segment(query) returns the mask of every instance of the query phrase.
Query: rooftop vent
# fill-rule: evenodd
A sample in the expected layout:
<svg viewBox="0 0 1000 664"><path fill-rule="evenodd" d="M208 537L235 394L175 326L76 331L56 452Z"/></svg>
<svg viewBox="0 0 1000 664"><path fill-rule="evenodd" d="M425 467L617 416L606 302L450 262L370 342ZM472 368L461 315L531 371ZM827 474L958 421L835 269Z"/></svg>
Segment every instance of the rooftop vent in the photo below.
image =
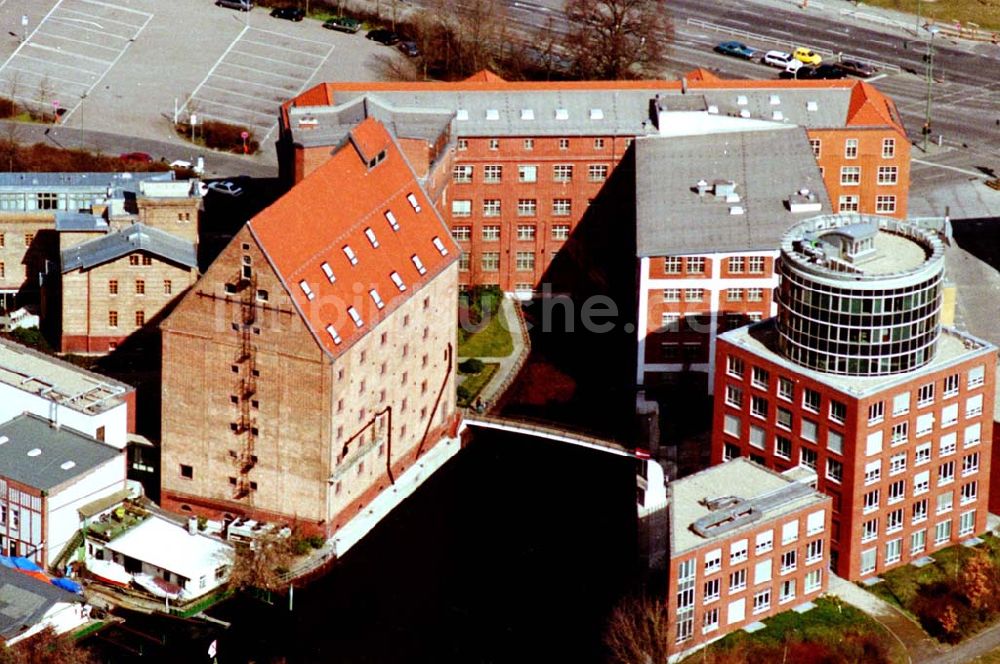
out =
<svg viewBox="0 0 1000 664"><path fill-rule="evenodd" d="M603 109L599 108L590 108L590 120L604 120L604 114Z"/></svg>
<svg viewBox="0 0 1000 664"><path fill-rule="evenodd" d="M704 506L713 511L735 505L741 501L741 498L731 495L712 498L705 498L701 501Z"/></svg>
<svg viewBox="0 0 1000 664"><path fill-rule="evenodd" d="M564 108L557 108L555 112L555 120L569 120L569 114L568 109Z"/></svg>
<svg viewBox="0 0 1000 664"><path fill-rule="evenodd" d="M737 98L737 105L742 106L746 106L748 103L748 97L745 95L738 95Z"/></svg>
<svg viewBox="0 0 1000 664"><path fill-rule="evenodd" d="M315 127L319 125L318 119L314 116L303 116L298 119L298 126L301 128L307 129Z"/></svg>
<svg viewBox="0 0 1000 664"><path fill-rule="evenodd" d="M38 448L33 448L27 452L27 456L32 457L36 457L40 455L41 455L41 450Z"/></svg>
<svg viewBox="0 0 1000 664"><path fill-rule="evenodd" d="M533 109L527 109L521 109L520 116L521 120L534 120L535 118Z"/></svg>
<svg viewBox="0 0 1000 664"><path fill-rule="evenodd" d="M0 436L0 445L2 445L8 442L9 442L9 437L7 436Z"/></svg>
<svg viewBox="0 0 1000 664"><path fill-rule="evenodd" d="M739 113L739 116L743 118L750 118L751 115L749 110L747 109L741 109Z"/></svg>
<svg viewBox="0 0 1000 664"><path fill-rule="evenodd" d="M731 180L715 180L713 183L713 192L716 198L725 198L735 193L736 183Z"/></svg>
<svg viewBox="0 0 1000 664"><path fill-rule="evenodd" d="M486 119L492 121L499 120L499 111L496 109L486 109Z"/></svg>
<svg viewBox="0 0 1000 664"><path fill-rule="evenodd" d="M703 196L707 193L708 189L708 183L705 179L700 179L696 184L697 192L699 196Z"/></svg>
<svg viewBox="0 0 1000 664"><path fill-rule="evenodd" d="M790 212L794 213L813 212L817 212L821 210L821 203L815 193L806 188L802 188L796 193L791 195L788 200L788 207Z"/></svg>
<svg viewBox="0 0 1000 664"><path fill-rule="evenodd" d="M726 203L739 203L741 199L738 193L732 192L734 193L727 194L725 198Z"/></svg>
<svg viewBox="0 0 1000 664"><path fill-rule="evenodd" d="M769 96L769 101L770 105L778 105L781 103L780 98L780 96L776 94L773 94Z"/></svg>
<svg viewBox="0 0 1000 664"><path fill-rule="evenodd" d="M807 101L806 107L808 111L813 112L818 111L818 105L817 101Z"/></svg>
<svg viewBox="0 0 1000 664"><path fill-rule="evenodd" d="M464 109L457 109L456 114L456 119L460 121L464 121L469 119L468 110Z"/></svg>
<svg viewBox="0 0 1000 664"><path fill-rule="evenodd" d="M772 112L772 119L776 121L783 121L784 117L782 111L776 110Z"/></svg>
<svg viewBox="0 0 1000 664"><path fill-rule="evenodd" d="M69 470L75 467L76 465L75 461L70 460L61 464L60 467L63 470Z"/></svg>
<svg viewBox="0 0 1000 664"><path fill-rule="evenodd" d="M729 208L729 216L736 216L743 215L745 211L743 206L736 205Z"/></svg>
<svg viewBox="0 0 1000 664"><path fill-rule="evenodd" d="M717 105L709 105L706 111L710 114L717 114L719 113L719 109Z"/></svg>

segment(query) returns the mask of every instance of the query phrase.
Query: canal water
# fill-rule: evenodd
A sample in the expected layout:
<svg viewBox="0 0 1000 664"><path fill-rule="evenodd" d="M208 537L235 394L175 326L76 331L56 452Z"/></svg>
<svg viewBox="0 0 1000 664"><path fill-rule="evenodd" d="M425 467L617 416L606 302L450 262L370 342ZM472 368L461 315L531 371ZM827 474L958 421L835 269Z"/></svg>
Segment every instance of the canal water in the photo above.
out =
<svg viewBox="0 0 1000 664"><path fill-rule="evenodd" d="M636 577L634 460L502 432L477 431L472 442L325 575L305 588L296 589L291 613L283 596L274 607L243 596L209 609L209 616L232 623L229 629L163 618L129 615L125 630L111 630L84 642L105 662L209 662L207 648L217 638L219 664L234 662L440 663L547 662L595 663L605 661L600 639L608 614Z"/></svg>

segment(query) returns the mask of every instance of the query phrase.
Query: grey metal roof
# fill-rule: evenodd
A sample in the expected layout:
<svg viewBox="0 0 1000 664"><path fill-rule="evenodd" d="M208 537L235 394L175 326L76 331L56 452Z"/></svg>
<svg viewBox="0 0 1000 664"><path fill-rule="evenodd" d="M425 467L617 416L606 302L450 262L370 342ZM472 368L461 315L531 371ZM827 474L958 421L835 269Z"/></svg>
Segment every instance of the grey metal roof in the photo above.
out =
<svg viewBox="0 0 1000 664"><path fill-rule="evenodd" d="M57 428L51 425L48 420L29 413L25 413L0 426L0 463L0 476L40 490L48 491L121 455L122 451L64 426Z"/></svg>
<svg viewBox="0 0 1000 664"><path fill-rule="evenodd" d="M136 223L118 232L110 233L102 237L67 248L61 252L62 274L77 269L86 269L137 251L153 254L175 263L193 268L197 266L196 250L194 244L160 230L140 223Z"/></svg>
<svg viewBox="0 0 1000 664"><path fill-rule="evenodd" d="M804 128L773 123L773 129L704 135L639 138L636 142L636 209L637 255L641 257L747 250L777 250L782 236L796 222L831 209L829 198ZM700 180L710 183L716 180L734 180L740 201L727 203L709 193L700 197L694 189ZM787 204L788 197L803 189L815 195L821 206L821 212L792 213ZM730 214L733 207L742 207L743 214Z"/></svg>
<svg viewBox="0 0 1000 664"><path fill-rule="evenodd" d="M358 97L344 104L328 107L292 108L290 116L294 127L300 120L307 119L316 123L307 129L298 128L295 139L304 146L340 144L354 127L367 117L375 117L398 137L422 139L433 144L449 127L455 112L446 109L424 108L398 108L368 97Z"/></svg>
<svg viewBox="0 0 1000 664"><path fill-rule="evenodd" d="M84 212L79 212L57 211L55 214L55 228L57 232L88 231L107 231L109 227L107 222L103 217Z"/></svg>
<svg viewBox="0 0 1000 664"><path fill-rule="evenodd" d="M74 603L81 601L77 595L25 574L0 565L0 636L5 641L15 638L37 624L54 605L61 602Z"/></svg>
<svg viewBox="0 0 1000 664"><path fill-rule="evenodd" d="M741 89L698 90L705 97L707 104L718 109L719 114L737 116L744 110L748 112L750 118L773 120L775 111L780 111L785 122L811 128L822 128L843 127L846 121L852 92L851 88L822 88L756 89Z"/></svg>
<svg viewBox="0 0 1000 664"><path fill-rule="evenodd" d="M111 187L117 189L134 192L138 189L138 182L142 180L162 180L173 181L175 176L173 171L160 171L158 172L129 172L113 173L103 172L9 173L0 173L0 191L35 189L45 189L46 191L67 190L78 188L87 190Z"/></svg>

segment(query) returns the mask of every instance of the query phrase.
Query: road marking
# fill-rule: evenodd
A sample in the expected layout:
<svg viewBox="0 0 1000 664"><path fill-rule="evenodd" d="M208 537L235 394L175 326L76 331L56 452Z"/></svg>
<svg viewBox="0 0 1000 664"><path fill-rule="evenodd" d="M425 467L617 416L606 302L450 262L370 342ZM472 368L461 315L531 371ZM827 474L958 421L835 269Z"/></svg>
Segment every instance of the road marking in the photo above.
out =
<svg viewBox="0 0 1000 664"><path fill-rule="evenodd" d="M115 34L103 30L96 30L92 28L78 26L75 22L68 25L76 30L81 30L102 35L102 38L113 38L126 41L130 38L128 37ZM67 23L71 21L75 21L78 19L69 19L61 17L52 17L49 23L60 24ZM54 34L55 37L60 35Z"/></svg>
<svg viewBox="0 0 1000 664"><path fill-rule="evenodd" d="M228 95L243 97L257 101L276 103L280 104L284 99L282 98L275 100L262 96L232 91L224 88L220 88L211 84L207 84L203 87L206 89L216 90L224 93Z"/></svg>
<svg viewBox="0 0 1000 664"><path fill-rule="evenodd" d="M184 110L209 78L215 71L222 61L230 52L239 40L249 29L247 26L244 26L241 31L230 44L219 58L213 65L205 77L188 98L181 107L180 111Z"/></svg>
<svg viewBox="0 0 1000 664"><path fill-rule="evenodd" d="M96 27L100 30L104 29L102 25L94 21L83 19L79 19L67 17L54 17L53 20L56 21L62 20L63 21L69 21L88 24ZM64 10L64 12L69 12L72 10ZM92 16L87 14L81 14L87 16Z"/></svg>
<svg viewBox="0 0 1000 664"><path fill-rule="evenodd" d="M91 14L89 13L77 11L72 9L64 8L64 13L70 13L91 18L100 18L105 21L125 26L133 30L137 27L137 24L133 24L128 22L118 20L102 15ZM81 19L76 19L68 18L65 20L83 20Z"/></svg>
<svg viewBox="0 0 1000 664"><path fill-rule="evenodd" d="M25 69L14 66L9 66L8 69L39 77L40 78L46 78L68 84L86 88L88 84L75 80L66 79L58 77L45 73L40 73L33 70Z"/></svg>
<svg viewBox="0 0 1000 664"><path fill-rule="evenodd" d="M988 175L978 171L973 171L953 166L935 163L914 158L910 158L912 162L924 165L953 171L973 176L984 179L991 179Z"/></svg>
<svg viewBox="0 0 1000 664"><path fill-rule="evenodd" d="M29 47L59 54L107 65L110 61L107 61L73 52L63 51L61 48L48 46L36 43L29 43Z"/></svg>
<svg viewBox="0 0 1000 664"><path fill-rule="evenodd" d="M261 70L243 65L228 62L223 64L224 66L233 67L250 71L257 73L261 73ZM301 77L292 76L273 72L267 72L268 76L283 78L289 79L298 82Z"/></svg>
<svg viewBox="0 0 1000 664"><path fill-rule="evenodd" d="M90 69L65 64L61 64L59 68L72 69L84 72L92 76L96 76L98 72ZM27 55L22 55L21 59L33 62L39 62L50 67L52 64L51 59L37 58ZM48 72L41 72L40 76L48 75Z"/></svg>
<svg viewBox="0 0 1000 664"><path fill-rule="evenodd" d="M301 68L310 69L309 65L295 63L285 60L280 60L241 51L235 51L234 54L249 57L266 60L267 61Z"/></svg>
<svg viewBox="0 0 1000 664"><path fill-rule="evenodd" d="M148 12L141 11L118 5L101 2L98 0L76 0L80 2L101 6L115 10L119 10L152 17Z"/></svg>
<svg viewBox="0 0 1000 664"><path fill-rule="evenodd" d="M319 45L325 47L332 47L328 42L322 42L315 40L293 36L265 29L253 27L253 31L281 37L288 39Z"/></svg>
<svg viewBox="0 0 1000 664"><path fill-rule="evenodd" d="M245 39L244 42L249 44L263 46L269 49L278 49L292 52L301 55L312 56L309 52L297 49L274 45L262 42L253 41L249 39Z"/></svg>
<svg viewBox="0 0 1000 664"><path fill-rule="evenodd" d="M115 52L120 49L90 42L78 40L67 37L58 36L46 34L41 36L43 38L51 37L57 39L85 45L91 47L99 48Z"/></svg>
<svg viewBox="0 0 1000 664"><path fill-rule="evenodd" d="M34 36L46 21L52 14L61 5L64 0L58 0L56 4L50 10L26 39L22 41L12 54L8 58L0 68L0 73L4 70L9 62L17 55Z"/></svg>
<svg viewBox="0 0 1000 664"><path fill-rule="evenodd" d="M281 92L284 94L290 94L293 92L286 88L280 87L245 79L241 79L227 76L217 73L215 77L227 80L243 83L254 86L270 88ZM221 89L220 87L215 89Z"/></svg>
<svg viewBox="0 0 1000 664"><path fill-rule="evenodd" d="M869 83L877 81L887 77L889 75L885 73L868 78L863 80Z"/></svg>

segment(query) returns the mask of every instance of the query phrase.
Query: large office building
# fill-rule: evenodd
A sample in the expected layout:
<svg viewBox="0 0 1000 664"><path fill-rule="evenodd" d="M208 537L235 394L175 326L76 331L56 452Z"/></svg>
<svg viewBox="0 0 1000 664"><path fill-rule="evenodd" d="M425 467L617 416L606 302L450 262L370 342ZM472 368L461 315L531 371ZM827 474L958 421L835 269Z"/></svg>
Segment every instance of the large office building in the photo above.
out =
<svg viewBox="0 0 1000 664"><path fill-rule="evenodd" d="M858 580L913 561L986 529L997 349L991 344L939 324L945 248L935 235L896 219L862 215L824 215L797 224L782 237L778 262L777 317L720 335L714 377L716 395L711 459L714 464L745 455L780 472L802 465L816 472L818 488L833 499L832 543L834 569L843 577Z"/></svg>

